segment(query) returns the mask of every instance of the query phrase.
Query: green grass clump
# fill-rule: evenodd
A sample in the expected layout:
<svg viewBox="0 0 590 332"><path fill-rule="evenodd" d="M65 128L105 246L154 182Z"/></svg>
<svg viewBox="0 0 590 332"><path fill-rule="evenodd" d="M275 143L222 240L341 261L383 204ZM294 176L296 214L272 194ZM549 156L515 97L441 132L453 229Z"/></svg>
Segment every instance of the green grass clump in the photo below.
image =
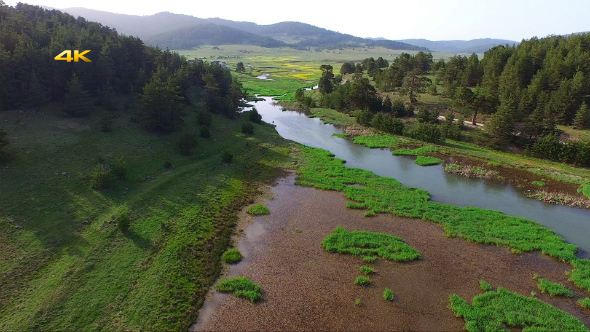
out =
<svg viewBox="0 0 590 332"><path fill-rule="evenodd" d="M506 215L501 212L473 207L459 207L430 201L430 194L423 190L403 186L395 179L378 176L370 171L345 167L342 160L335 158L329 151L302 146L299 153L300 160L296 184L315 187L320 189L342 191L347 199L364 204L367 208L377 213L388 213L404 217L417 218L441 224L449 237L459 237L472 242L506 247L524 252L536 251L570 263L574 267L568 279L583 289L590 290L590 260L576 258L577 246L568 243L554 232L531 220ZM361 183L362 187L351 185Z"/></svg>
<svg viewBox="0 0 590 332"><path fill-rule="evenodd" d="M266 215L270 214L270 213L269 209L265 206L261 204L257 204L257 205L252 206L247 209L247 212L252 215Z"/></svg>
<svg viewBox="0 0 590 332"><path fill-rule="evenodd" d="M426 154L426 153L437 152L439 151L439 148L432 146L426 146L428 147L423 147L411 150L406 148L395 150L391 153L394 155L409 155L418 156Z"/></svg>
<svg viewBox="0 0 590 332"><path fill-rule="evenodd" d="M237 263L241 261L243 257L238 249L230 249L223 253L222 257L223 261L229 264L233 264Z"/></svg>
<svg viewBox="0 0 590 332"><path fill-rule="evenodd" d="M222 280L217 284L216 289L221 292L233 292L236 296L248 299L253 303L259 301L262 297L262 291L260 287L246 277L236 277L234 278L227 278Z"/></svg>
<svg viewBox="0 0 590 332"><path fill-rule="evenodd" d="M356 144L361 144L366 146L370 148L392 148L396 146L401 142L399 138L387 135L367 135L365 136L359 136L354 138L353 141Z"/></svg>
<svg viewBox="0 0 590 332"><path fill-rule="evenodd" d="M387 288L384 291L383 295L383 299L385 300L392 301L394 300L394 294L391 289Z"/></svg>
<svg viewBox="0 0 590 332"><path fill-rule="evenodd" d="M367 286L371 285L371 281L368 277L362 276L360 276L356 278L354 282L356 285L363 286Z"/></svg>
<svg viewBox="0 0 590 332"><path fill-rule="evenodd" d="M313 115L309 115L308 118L316 118L321 116L318 114L311 114ZM334 133L333 135L335 135Z"/></svg>
<svg viewBox="0 0 590 332"><path fill-rule="evenodd" d="M506 331L515 328L522 328L522 331L589 331L582 322L570 314L533 298L514 293L502 288L498 287L497 291L489 291L474 297L471 306L463 299L454 294L450 296L450 307L457 316L465 319L466 323L464 328L469 331Z"/></svg>
<svg viewBox="0 0 590 332"><path fill-rule="evenodd" d="M375 216L375 212L373 211L368 211L364 213L364 216L367 217L371 217Z"/></svg>
<svg viewBox="0 0 590 332"><path fill-rule="evenodd" d="M582 307L586 309L590 309L590 298L584 298L586 299L581 299L576 302Z"/></svg>
<svg viewBox="0 0 590 332"><path fill-rule="evenodd" d="M350 202L350 201L346 203L346 207L348 208L355 209L364 209L366 208L366 204L362 203Z"/></svg>
<svg viewBox="0 0 590 332"><path fill-rule="evenodd" d="M360 269L360 271L366 275L369 275L374 273L376 271L372 268L367 266L361 266Z"/></svg>
<svg viewBox="0 0 590 332"><path fill-rule="evenodd" d="M546 185L547 184L541 181L534 181L531 183L537 186L541 186L541 187Z"/></svg>
<svg viewBox="0 0 590 332"><path fill-rule="evenodd" d="M350 136L350 134L334 133L331 135L334 136L341 138L345 138Z"/></svg>
<svg viewBox="0 0 590 332"><path fill-rule="evenodd" d="M377 256L394 261L402 262L414 260L420 258L420 254L413 248L406 244L398 237L386 234L361 231L353 231L349 232L341 227L337 227L332 234L328 235L322 242L323 247L328 251L359 256Z"/></svg>
<svg viewBox="0 0 590 332"><path fill-rule="evenodd" d="M355 301L355 306L357 306L357 307L362 305L361 299L359 298L358 297Z"/></svg>
<svg viewBox="0 0 590 332"><path fill-rule="evenodd" d="M590 183L585 183L587 184L583 184L579 191L584 195L589 198L590 198Z"/></svg>
<svg viewBox="0 0 590 332"><path fill-rule="evenodd" d="M571 297L573 296L573 292L562 285L562 284L551 282L549 280L542 278L538 278L538 283L537 287L541 292L549 294L551 296L562 296Z"/></svg>
<svg viewBox="0 0 590 332"><path fill-rule="evenodd" d="M487 292L490 291L492 291L492 288L490 284L483 280L480 280L479 283L481 289Z"/></svg>
<svg viewBox="0 0 590 332"><path fill-rule="evenodd" d="M363 262L370 263L372 263L376 261L377 257L378 256L362 256L362 258Z"/></svg>
<svg viewBox="0 0 590 332"><path fill-rule="evenodd" d="M415 159L415 163L421 166L426 166L437 165L443 162L441 159L435 157L425 156L418 156L416 160Z"/></svg>

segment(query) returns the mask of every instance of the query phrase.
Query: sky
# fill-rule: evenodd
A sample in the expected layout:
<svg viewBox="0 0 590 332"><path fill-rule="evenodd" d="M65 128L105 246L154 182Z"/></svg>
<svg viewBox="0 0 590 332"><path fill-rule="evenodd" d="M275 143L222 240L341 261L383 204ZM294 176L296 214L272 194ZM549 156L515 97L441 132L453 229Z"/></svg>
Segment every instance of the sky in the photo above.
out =
<svg viewBox="0 0 590 332"><path fill-rule="evenodd" d="M204 18L217 17L238 21L247 21L262 24L270 24L285 21L297 21L314 25L324 28L361 37L382 37L393 40L418 38L434 40L467 40L479 38L498 38L518 41L536 36L540 37L590 31L590 0L404 0L344 2L311 0L279 1L242 0L210 1L190 1L182 0L148 1L97 0L91 1L68 0L25 0L20 2L57 8L81 7L124 14L139 15L150 15L165 11ZM17 2L13 0L4 0L6 4L14 6Z"/></svg>

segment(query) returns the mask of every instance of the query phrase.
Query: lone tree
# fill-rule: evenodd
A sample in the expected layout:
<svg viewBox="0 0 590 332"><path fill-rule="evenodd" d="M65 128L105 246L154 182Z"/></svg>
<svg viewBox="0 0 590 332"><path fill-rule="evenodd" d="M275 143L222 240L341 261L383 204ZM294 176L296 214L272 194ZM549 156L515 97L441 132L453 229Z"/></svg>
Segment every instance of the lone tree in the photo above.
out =
<svg viewBox="0 0 590 332"><path fill-rule="evenodd" d="M405 76L402 87L400 90L400 94L404 95L408 95L412 104L416 103L418 97L420 93L425 93L427 87L431 84L431 80L428 78L420 76L420 69L414 69Z"/></svg>
<svg viewBox="0 0 590 332"><path fill-rule="evenodd" d="M241 73L245 71L245 68L243 62L238 62L236 66L236 71Z"/></svg>
<svg viewBox="0 0 590 332"><path fill-rule="evenodd" d="M574 122L574 125L576 129L586 129L590 128L590 111L588 108L587 104L584 102L576 114Z"/></svg>

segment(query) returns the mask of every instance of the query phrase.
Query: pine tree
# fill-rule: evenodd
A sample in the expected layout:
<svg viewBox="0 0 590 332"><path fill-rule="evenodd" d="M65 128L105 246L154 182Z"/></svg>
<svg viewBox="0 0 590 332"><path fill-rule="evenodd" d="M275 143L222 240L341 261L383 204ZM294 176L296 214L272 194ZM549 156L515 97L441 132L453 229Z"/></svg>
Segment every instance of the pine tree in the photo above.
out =
<svg viewBox="0 0 590 332"><path fill-rule="evenodd" d="M515 123L514 120L514 110L510 109L511 108L501 106L497 112L493 116L491 121L485 125L485 130L491 135L491 139L489 143L493 148L502 149L509 143L512 138Z"/></svg>
<svg viewBox="0 0 590 332"><path fill-rule="evenodd" d="M590 111L587 105L584 101L576 114L574 122L574 127L577 129L589 129L590 127Z"/></svg>
<svg viewBox="0 0 590 332"><path fill-rule="evenodd" d="M68 91L65 95L65 112L70 116L76 117L80 116L84 116L88 115L92 106L92 101L89 95L88 91L84 90L81 82L78 78L74 72L71 79L68 83L67 88Z"/></svg>
<svg viewBox="0 0 590 332"><path fill-rule="evenodd" d="M174 86L170 80L165 82L161 81L159 77L154 76L150 82L144 87L144 91L142 97L142 109L139 115L140 121L143 126L150 131L169 132L177 129L182 122L180 110L180 104L183 99L180 95L179 87Z"/></svg>
<svg viewBox="0 0 590 332"><path fill-rule="evenodd" d="M34 72L31 77L31 81L29 89L29 92L27 100L27 105L32 107L36 107L41 106L48 102L50 100L49 95L49 89L39 81L37 76Z"/></svg>

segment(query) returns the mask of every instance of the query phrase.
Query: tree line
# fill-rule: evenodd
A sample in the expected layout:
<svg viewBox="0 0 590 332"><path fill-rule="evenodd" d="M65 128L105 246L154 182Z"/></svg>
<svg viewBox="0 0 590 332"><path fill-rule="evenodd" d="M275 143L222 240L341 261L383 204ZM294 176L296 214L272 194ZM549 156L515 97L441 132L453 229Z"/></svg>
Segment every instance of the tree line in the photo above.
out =
<svg viewBox="0 0 590 332"><path fill-rule="evenodd" d="M241 84L232 78L230 72L219 66L201 62L189 64L185 58L175 53L146 45L138 38L118 34L116 30L60 12L20 3L13 7L7 6L0 0L0 111L25 107L40 107L52 101L64 103L64 110L67 116L86 116L95 111L96 104L113 111L118 108L112 97L124 94L138 96L137 109L137 118L147 130L166 132L177 129L182 121L180 106L185 105L197 106L201 109L234 118L239 101L242 97ZM65 50L91 50L86 56L93 62L75 62L57 61L53 58Z"/></svg>

